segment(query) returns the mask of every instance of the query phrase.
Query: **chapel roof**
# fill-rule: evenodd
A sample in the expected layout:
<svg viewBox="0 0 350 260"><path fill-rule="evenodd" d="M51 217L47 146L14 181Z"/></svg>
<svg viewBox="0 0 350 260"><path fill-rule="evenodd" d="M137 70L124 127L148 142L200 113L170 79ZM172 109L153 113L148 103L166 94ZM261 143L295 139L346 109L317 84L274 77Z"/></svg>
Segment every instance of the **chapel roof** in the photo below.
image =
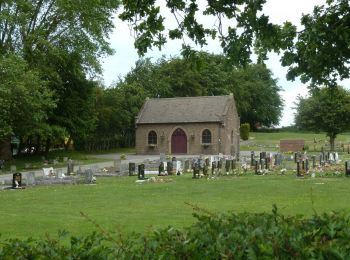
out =
<svg viewBox="0 0 350 260"><path fill-rule="evenodd" d="M136 119L136 124L146 124L169 123L188 123L211 122L221 122L227 114L230 102L234 102L232 94L227 96L210 96L188 97L164 98L146 99L146 100Z"/></svg>

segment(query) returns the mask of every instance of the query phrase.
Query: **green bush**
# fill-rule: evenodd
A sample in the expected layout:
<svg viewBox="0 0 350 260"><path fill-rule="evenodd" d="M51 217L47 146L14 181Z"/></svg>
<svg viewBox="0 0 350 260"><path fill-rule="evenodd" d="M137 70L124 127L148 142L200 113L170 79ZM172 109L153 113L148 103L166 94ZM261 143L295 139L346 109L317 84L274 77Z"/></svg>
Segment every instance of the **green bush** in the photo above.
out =
<svg viewBox="0 0 350 260"><path fill-rule="evenodd" d="M250 127L249 123L243 123L245 124L241 124L240 129L240 136L242 140L248 140L249 138Z"/></svg>
<svg viewBox="0 0 350 260"><path fill-rule="evenodd" d="M188 228L181 230L170 227L152 232L146 235L134 234L124 238L104 231L83 237L71 237L68 242L65 238L54 239L50 238L21 240L17 239L8 239L0 242L0 259L161 259L254 259L350 259L350 216L344 212L338 213L326 213L322 215L315 215L310 218L305 218L301 216L285 216L278 213L275 206L272 213L265 213L215 214L202 210L200 214L194 214L198 221Z"/></svg>

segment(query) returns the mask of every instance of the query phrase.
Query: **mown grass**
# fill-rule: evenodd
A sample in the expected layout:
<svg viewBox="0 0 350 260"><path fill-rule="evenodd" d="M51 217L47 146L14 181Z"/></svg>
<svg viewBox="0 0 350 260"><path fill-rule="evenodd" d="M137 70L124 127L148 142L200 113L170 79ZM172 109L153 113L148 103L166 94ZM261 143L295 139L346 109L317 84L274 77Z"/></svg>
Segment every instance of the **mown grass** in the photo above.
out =
<svg viewBox="0 0 350 260"><path fill-rule="evenodd" d="M279 146L280 140L289 139L301 139L305 140L305 145L307 145L309 151L321 151L322 147L326 150L329 149L329 139L325 133L298 132L286 132L282 131L280 132L267 133L261 132L251 132L249 140L241 143L240 149L243 151L251 150L274 151L279 151ZM336 148L338 151L342 151L342 144L345 148L345 151L350 144L350 133L345 133L337 136L336 141Z"/></svg>
<svg viewBox="0 0 350 260"><path fill-rule="evenodd" d="M146 183L140 184L135 182L136 177L98 178L98 185L63 185L34 187L23 190L8 190L0 191L0 231L2 238L13 237L26 237L30 236L41 237L46 234L55 235L58 230L67 230L74 234L85 234L95 230L96 226L79 214L82 212L98 223L101 227L111 232L119 230L123 233L136 232L146 232L150 229L169 226L182 227L190 225L194 220L192 216L193 210L186 202L212 211L219 212L233 211L238 212L270 212L273 204L276 204L282 213L293 215L297 214L314 215L314 210L319 213L337 210L348 210L350 179L344 177L299 179L292 175L255 176L251 175L237 177L229 176L213 180L202 179L194 180L188 175L163 177L170 182L160 183Z"/></svg>

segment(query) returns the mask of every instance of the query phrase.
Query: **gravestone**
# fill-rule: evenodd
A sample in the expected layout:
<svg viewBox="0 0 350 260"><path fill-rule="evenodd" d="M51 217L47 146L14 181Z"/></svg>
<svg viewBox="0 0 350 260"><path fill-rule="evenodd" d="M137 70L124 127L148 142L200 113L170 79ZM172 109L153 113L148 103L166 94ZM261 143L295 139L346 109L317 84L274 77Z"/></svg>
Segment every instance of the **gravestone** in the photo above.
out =
<svg viewBox="0 0 350 260"><path fill-rule="evenodd" d="M219 173L222 175L225 175L226 173L226 160L223 158L221 158L220 162L221 160L221 169Z"/></svg>
<svg viewBox="0 0 350 260"><path fill-rule="evenodd" d="M186 159L184 163L184 172L188 172L190 167L190 160Z"/></svg>
<svg viewBox="0 0 350 260"><path fill-rule="evenodd" d="M217 164L217 163L218 162L214 161L213 160L212 165L211 172L213 176L216 172Z"/></svg>
<svg viewBox="0 0 350 260"><path fill-rule="evenodd" d="M96 181L93 175L93 173L92 169L87 169L87 171L86 169L84 173L85 179L85 183L88 184L94 184Z"/></svg>
<svg viewBox="0 0 350 260"><path fill-rule="evenodd" d="M26 186L31 186L35 185L35 173L33 172L28 172L26 175Z"/></svg>
<svg viewBox="0 0 350 260"><path fill-rule="evenodd" d="M234 159L232 160L231 161L231 169L234 170L236 169L236 162L238 162Z"/></svg>
<svg viewBox="0 0 350 260"><path fill-rule="evenodd" d="M250 162L251 166L255 166L254 165L255 161L254 163L255 159L255 152L253 151L251 151L251 164Z"/></svg>
<svg viewBox="0 0 350 260"><path fill-rule="evenodd" d="M183 170L182 167L182 162L180 161L176 161L175 164L176 162L175 167L175 171L177 175L180 175Z"/></svg>
<svg viewBox="0 0 350 260"><path fill-rule="evenodd" d="M210 166L210 162L209 158L206 158L204 161L205 165L209 167Z"/></svg>
<svg viewBox="0 0 350 260"><path fill-rule="evenodd" d="M69 175L74 172L74 163L70 158L67 163L67 174Z"/></svg>
<svg viewBox="0 0 350 260"><path fill-rule="evenodd" d="M129 176L134 176L136 172L136 164L132 162L129 162Z"/></svg>
<svg viewBox="0 0 350 260"><path fill-rule="evenodd" d="M145 164L141 164L139 165L138 166L138 179L140 180L144 180L145 178Z"/></svg>
<svg viewBox="0 0 350 260"><path fill-rule="evenodd" d="M309 170L309 161L307 157L305 160L305 171L308 172Z"/></svg>
<svg viewBox="0 0 350 260"><path fill-rule="evenodd" d="M193 172L193 176L192 178L196 179L200 177L200 169L198 161L194 163Z"/></svg>
<svg viewBox="0 0 350 260"><path fill-rule="evenodd" d="M173 173L173 163L174 162L171 161L167 162L167 173L168 175L172 175Z"/></svg>
<svg viewBox="0 0 350 260"><path fill-rule="evenodd" d="M22 174L20 173L14 173L13 175L12 184L12 188L16 189L17 188L21 188L22 186Z"/></svg>
<svg viewBox="0 0 350 260"><path fill-rule="evenodd" d="M298 160L297 165L297 177L302 177L302 175L300 167L300 163Z"/></svg>
<svg viewBox="0 0 350 260"><path fill-rule="evenodd" d="M62 169L58 169L56 170L57 178L63 179L61 178L64 178L64 175Z"/></svg>
<svg viewBox="0 0 350 260"><path fill-rule="evenodd" d="M226 173L230 172L231 168L231 161L230 160L226 160L225 165L225 169Z"/></svg>
<svg viewBox="0 0 350 260"><path fill-rule="evenodd" d="M258 175L259 167L258 161L256 159L255 161L255 174Z"/></svg>
<svg viewBox="0 0 350 260"><path fill-rule="evenodd" d="M158 176L162 176L165 175L164 162L160 162L158 169Z"/></svg>
<svg viewBox="0 0 350 260"><path fill-rule="evenodd" d="M164 153L160 153L160 162L165 162L166 161L166 157Z"/></svg>
<svg viewBox="0 0 350 260"><path fill-rule="evenodd" d="M345 175L346 177L350 177L350 161L346 161L345 164Z"/></svg>

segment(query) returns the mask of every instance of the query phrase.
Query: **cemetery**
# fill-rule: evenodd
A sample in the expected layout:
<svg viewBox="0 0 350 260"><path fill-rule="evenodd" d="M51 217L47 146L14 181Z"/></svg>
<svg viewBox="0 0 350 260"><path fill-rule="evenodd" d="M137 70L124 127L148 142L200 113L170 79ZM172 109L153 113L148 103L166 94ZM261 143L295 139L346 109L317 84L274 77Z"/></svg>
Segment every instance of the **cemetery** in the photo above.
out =
<svg viewBox="0 0 350 260"><path fill-rule="evenodd" d="M191 155L175 156L163 154L142 159L116 158L109 167L102 167L97 164L87 166L67 158L65 168L48 167L36 172L28 171L19 171L13 166L11 170L12 179L0 182L0 196L2 203L0 219L4 224L1 232L4 237L25 237L28 233L38 237L47 232L55 236L58 229L67 229L74 234L88 233L96 228L79 214L86 214L104 228L120 230L124 233L139 232L170 225L180 228L191 224L194 220L191 216L193 209L186 204L193 204L217 212L225 212L231 210L238 212L265 212L271 210L271 205L276 204L283 213L311 215L316 211L321 212L347 209L347 193L350 174L350 155L346 148L342 151L341 146L337 152L321 151L272 152L264 151L241 151L240 158L221 154L213 155ZM13 220L24 224L21 229L12 228ZM18 213L26 211L26 219ZM45 229L41 228L41 223L45 223ZM16 207L10 206L16 200Z"/></svg>

